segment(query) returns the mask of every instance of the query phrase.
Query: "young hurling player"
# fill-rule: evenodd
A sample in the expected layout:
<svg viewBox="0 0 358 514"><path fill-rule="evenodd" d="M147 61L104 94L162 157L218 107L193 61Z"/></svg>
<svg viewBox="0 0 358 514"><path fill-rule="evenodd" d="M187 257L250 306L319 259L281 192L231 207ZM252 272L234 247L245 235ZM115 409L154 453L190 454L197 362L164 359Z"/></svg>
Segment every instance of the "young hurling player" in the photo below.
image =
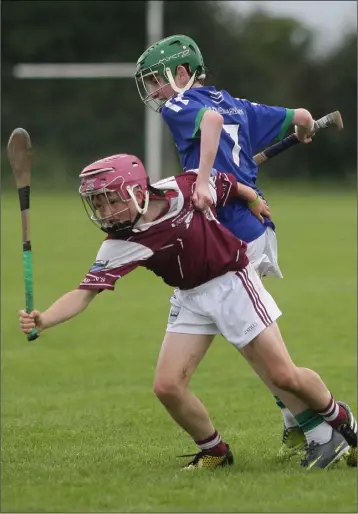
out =
<svg viewBox="0 0 358 514"><path fill-rule="evenodd" d="M207 87L203 86L206 75L203 57L196 43L189 36L175 35L159 41L146 50L137 61L136 81L139 93L144 103L160 112L174 139L184 171L195 168L199 169L193 200L197 208L204 209L212 203L209 188L209 177L213 168L234 174L238 181L255 189L258 196L263 196L256 183L258 169L252 155L274 140L282 138L290 125L294 124L299 139L306 143L311 142L309 135L314 122L310 113L304 109L289 109L258 104L232 96L225 90L218 91L214 86ZM275 225L269 217L265 217L263 225L250 211L245 201L238 200L218 210L218 220L236 236L248 243L247 256L261 277L272 275L283 278L278 264ZM284 424L280 456L294 454L304 439L302 430L298 427L295 417L285 406L281 399L276 396L276 403L281 408Z"/></svg>
<svg viewBox="0 0 358 514"><path fill-rule="evenodd" d="M326 468L349 451L349 445L357 447L356 422L348 406L335 400L318 375L309 369L297 367L290 358L276 322L281 313L273 299L265 289L246 255L246 245L218 222L214 205L223 208L238 197L247 202L256 198L255 190L237 182L233 175L218 172L209 184L213 205L204 212L197 210L191 201L197 174L193 171L179 174L150 186L146 172L140 160L134 156L121 154L108 157L90 164L80 174L81 183L79 191L90 218L107 234L94 263L77 289L69 292L57 300L44 312L20 313L20 327L26 333L34 327L42 331L80 314L100 291L114 289L116 281L140 266L146 267L176 289L172 298L167 328L157 364L154 391L176 423L192 437L200 450L186 468L229 466L233 461L231 450L215 428L203 404L189 389L190 379L209 347L216 334L220 333L239 350L266 384L273 384L277 393L297 416L297 420L304 429L308 445L301 464L306 467ZM270 214L264 202L260 202L251 208L255 215Z"/></svg>

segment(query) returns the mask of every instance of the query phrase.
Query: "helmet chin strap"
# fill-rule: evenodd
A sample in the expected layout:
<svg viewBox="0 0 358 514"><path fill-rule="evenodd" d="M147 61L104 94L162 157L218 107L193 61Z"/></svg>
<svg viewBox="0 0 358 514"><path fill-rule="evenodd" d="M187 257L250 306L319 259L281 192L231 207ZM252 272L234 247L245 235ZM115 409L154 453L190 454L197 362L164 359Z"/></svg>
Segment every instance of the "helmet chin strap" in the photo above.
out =
<svg viewBox="0 0 358 514"><path fill-rule="evenodd" d="M138 213L135 220L132 222L128 220L128 221L122 223L118 223L112 226L108 227L101 227L101 230L106 233L110 234L115 237L116 236L120 237L132 231L133 228L135 224L139 219L141 215Z"/></svg>
<svg viewBox="0 0 358 514"><path fill-rule="evenodd" d="M190 89L193 84L194 83L196 78L196 74L194 73L191 77L187 84L182 88L181 88L176 85L171 71L170 68L166 68L165 71L166 74L170 84L173 89L176 93L183 93L189 89Z"/></svg>
<svg viewBox="0 0 358 514"><path fill-rule="evenodd" d="M145 190L145 196L144 203L143 207L140 207L136 198L133 192L133 187L129 186L128 185L127 190L132 199L138 213L141 215L145 214L147 212L149 203L149 192Z"/></svg>

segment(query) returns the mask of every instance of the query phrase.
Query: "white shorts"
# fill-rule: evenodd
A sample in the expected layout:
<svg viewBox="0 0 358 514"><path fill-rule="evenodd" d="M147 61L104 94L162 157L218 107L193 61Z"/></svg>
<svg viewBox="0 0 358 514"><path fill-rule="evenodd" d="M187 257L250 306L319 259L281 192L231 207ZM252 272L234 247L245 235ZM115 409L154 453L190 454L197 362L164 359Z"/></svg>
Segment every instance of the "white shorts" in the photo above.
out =
<svg viewBox="0 0 358 514"><path fill-rule="evenodd" d="M279 267L278 262L277 240L275 232L271 227L267 227L264 233L258 238L248 244L246 253L251 263L260 277L261 278L266 276L273 275L279 278L284 278Z"/></svg>
<svg viewBox="0 0 358 514"><path fill-rule="evenodd" d="M171 306L167 327L167 332L190 334L205 334L210 335L221 334L239 350L245 346L280 316L281 312L273 299L264 287L253 267L250 263L245 269L239 272L229 272L198 287L188 290L176 289L170 300Z"/></svg>

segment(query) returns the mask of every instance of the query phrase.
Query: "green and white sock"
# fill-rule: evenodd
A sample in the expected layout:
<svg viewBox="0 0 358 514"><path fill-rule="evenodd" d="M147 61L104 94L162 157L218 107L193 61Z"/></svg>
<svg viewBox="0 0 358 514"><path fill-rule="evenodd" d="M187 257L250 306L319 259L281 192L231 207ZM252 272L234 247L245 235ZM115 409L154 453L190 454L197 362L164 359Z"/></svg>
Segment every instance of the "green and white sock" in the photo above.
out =
<svg viewBox="0 0 358 514"><path fill-rule="evenodd" d="M289 428L298 427L298 424L295 417L291 412L277 396L274 396L277 406L280 408L283 419L284 424L286 428Z"/></svg>
<svg viewBox="0 0 358 514"><path fill-rule="evenodd" d="M333 428L316 412L312 410L308 409L296 415L296 419L298 424L304 432L305 437L308 444L312 441L314 441L320 444L324 444L331 440Z"/></svg>

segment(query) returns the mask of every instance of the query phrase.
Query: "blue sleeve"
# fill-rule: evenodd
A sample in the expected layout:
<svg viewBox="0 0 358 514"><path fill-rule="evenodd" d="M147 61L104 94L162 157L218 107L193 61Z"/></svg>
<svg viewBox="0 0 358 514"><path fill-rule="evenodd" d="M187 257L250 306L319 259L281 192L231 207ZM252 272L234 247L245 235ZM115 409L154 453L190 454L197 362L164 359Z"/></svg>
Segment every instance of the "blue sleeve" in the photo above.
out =
<svg viewBox="0 0 358 514"><path fill-rule="evenodd" d="M172 98L165 103L161 110L161 115L171 131L175 141L178 138L188 140L196 138L200 138L200 125L202 117L207 108L194 100L184 98L180 95Z"/></svg>
<svg viewBox="0 0 358 514"><path fill-rule="evenodd" d="M287 109L283 107L269 106L267 105L254 103L244 99L241 100L247 113L251 143L253 154L274 140L281 140L285 135L287 130L292 123L294 113L294 109Z"/></svg>

